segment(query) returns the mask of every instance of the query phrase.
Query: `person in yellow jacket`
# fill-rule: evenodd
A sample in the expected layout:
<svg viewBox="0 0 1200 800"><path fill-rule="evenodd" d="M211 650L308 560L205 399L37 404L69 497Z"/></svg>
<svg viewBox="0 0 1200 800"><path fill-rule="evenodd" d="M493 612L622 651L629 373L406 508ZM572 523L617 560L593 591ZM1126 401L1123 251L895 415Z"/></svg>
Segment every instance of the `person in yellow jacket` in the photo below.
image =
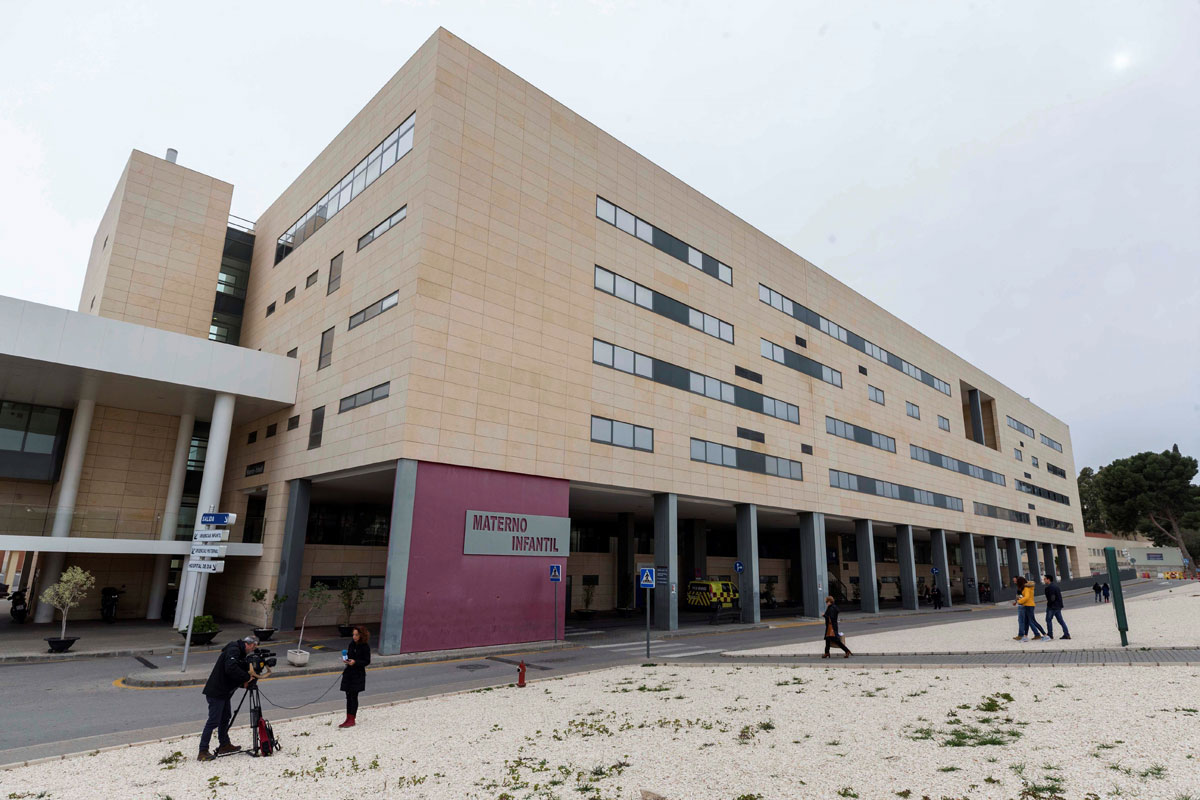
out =
<svg viewBox="0 0 1200 800"><path fill-rule="evenodd" d="M1035 613L1036 601L1034 591L1034 585L1023 577L1019 576L1014 579L1019 597L1013 603L1018 607L1019 617L1019 635L1013 638L1022 642L1029 642L1028 633L1031 629L1034 634L1033 641L1041 640L1045 634L1045 630L1037 622Z"/></svg>

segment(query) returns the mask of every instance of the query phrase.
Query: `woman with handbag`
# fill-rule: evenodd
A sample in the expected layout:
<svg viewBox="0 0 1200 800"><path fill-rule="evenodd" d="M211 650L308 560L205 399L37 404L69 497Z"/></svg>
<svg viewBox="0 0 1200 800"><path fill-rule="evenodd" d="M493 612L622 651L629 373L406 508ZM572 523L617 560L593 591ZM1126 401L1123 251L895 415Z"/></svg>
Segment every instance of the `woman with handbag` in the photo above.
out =
<svg viewBox="0 0 1200 800"><path fill-rule="evenodd" d="M845 653L844 658L849 658L851 653L844 643L839 632L838 623L839 610L835 604L832 596L825 597L826 608L824 613L825 625L825 648L823 658L830 658L830 645L839 647Z"/></svg>
<svg viewBox="0 0 1200 800"><path fill-rule="evenodd" d="M343 655L345 666L342 677L340 688L346 694L347 704L346 720L337 727L346 728L355 726L358 707L358 694L365 689L365 668L370 662L369 632L364 626L355 625L352 632L352 641Z"/></svg>

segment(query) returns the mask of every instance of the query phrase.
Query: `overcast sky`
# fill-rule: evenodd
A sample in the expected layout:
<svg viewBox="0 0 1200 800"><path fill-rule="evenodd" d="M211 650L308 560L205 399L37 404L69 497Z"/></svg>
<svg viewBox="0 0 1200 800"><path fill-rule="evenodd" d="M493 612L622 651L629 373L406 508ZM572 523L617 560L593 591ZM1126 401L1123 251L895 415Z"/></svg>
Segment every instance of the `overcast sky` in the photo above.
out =
<svg viewBox="0 0 1200 800"><path fill-rule="evenodd" d="M92 236L132 147L158 155L175 146L181 163L234 184L233 214L255 219L440 24L703 193L1071 425L1078 468L1173 444L1200 455L1200 2L1103 2L589 2L565 2L215 3L32 3L0 2L0 294L76 309Z"/></svg>

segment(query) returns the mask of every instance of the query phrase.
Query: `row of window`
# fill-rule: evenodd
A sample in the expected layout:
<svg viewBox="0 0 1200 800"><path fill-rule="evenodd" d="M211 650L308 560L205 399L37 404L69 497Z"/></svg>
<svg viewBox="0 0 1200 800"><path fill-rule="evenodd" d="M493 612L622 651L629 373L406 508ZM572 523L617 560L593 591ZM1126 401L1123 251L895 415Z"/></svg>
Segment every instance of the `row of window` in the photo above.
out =
<svg viewBox="0 0 1200 800"><path fill-rule="evenodd" d="M357 250L360 251L370 244L377 238L381 236L385 233L393 226L406 219L407 211L407 206L405 205L381 222L373 229L359 238L357 245Z"/></svg>
<svg viewBox="0 0 1200 800"><path fill-rule="evenodd" d="M830 469L830 486L858 492L957 511L963 511L963 501L958 498L924 490Z"/></svg>
<svg viewBox="0 0 1200 800"><path fill-rule="evenodd" d="M770 397L744 387L734 385L718 379L700 374L671 363L649 357L594 338L593 359L595 363L653 380L658 383L694 393L793 423L799 424L798 406Z"/></svg>
<svg viewBox="0 0 1200 800"><path fill-rule="evenodd" d="M4 401L0 405L0 450L20 452L44 455L52 453L60 427L60 421L66 414L63 409Z"/></svg>
<svg viewBox="0 0 1200 800"><path fill-rule="evenodd" d="M1030 522L1030 515L1027 513L999 507L978 502L974 502L974 514L981 516L985 516L1003 520L1027 524Z"/></svg>
<svg viewBox="0 0 1200 800"><path fill-rule="evenodd" d="M914 444L910 444L910 457L915 460L979 479L991 482L1001 486L1006 486L1005 476L987 469L920 447Z"/></svg>
<svg viewBox="0 0 1200 800"><path fill-rule="evenodd" d="M692 438L690 444L691 459L715 465L802 481L803 477L802 463L781 457L770 456L751 450L723 445L718 443Z"/></svg>
<svg viewBox="0 0 1200 800"><path fill-rule="evenodd" d="M1074 528L1072 523L1052 519L1040 516L1036 516L1036 523L1038 526L1066 532L1073 532Z"/></svg>
<svg viewBox="0 0 1200 800"><path fill-rule="evenodd" d="M726 265L627 211L597 196L596 217L654 246L661 251L727 284L732 285L732 269Z"/></svg>
<svg viewBox="0 0 1200 800"><path fill-rule="evenodd" d="M285 232L277 241L275 264L280 262L344 208L385 172L412 150L415 120L415 112L403 122L353 168Z"/></svg>
<svg viewBox="0 0 1200 800"><path fill-rule="evenodd" d="M883 450L894 453L896 452L896 443L894 438L827 416L826 421L827 433L846 439L871 446Z"/></svg>
<svg viewBox="0 0 1200 800"><path fill-rule="evenodd" d="M1019 491L1066 505L1070 505L1070 501L1069 497L1060 493L1045 489L1018 479L1016 482L1016 487Z"/></svg>
<svg viewBox="0 0 1200 800"><path fill-rule="evenodd" d="M759 284L759 296L761 301L813 328L818 329L830 336L926 384L948 396L952 395L950 385L906 361L842 327L765 285Z"/></svg>
<svg viewBox="0 0 1200 800"><path fill-rule="evenodd" d="M1059 452L1063 452L1063 446L1057 441L1052 439L1044 434L1040 434L1040 441L1047 446Z"/></svg>
<svg viewBox="0 0 1200 800"><path fill-rule="evenodd" d="M339 413L343 413L383 399L389 396L390 390L390 382L386 382L343 398L339 401Z"/></svg>
<svg viewBox="0 0 1200 800"><path fill-rule="evenodd" d="M385 311L398 305L398 291L395 291L383 298L351 316L348 325L348 329L351 330L360 325L374 318Z"/></svg>
<svg viewBox="0 0 1200 800"><path fill-rule="evenodd" d="M1035 431L1030 427L1010 416L1006 417L1008 426L1022 433L1027 436L1032 437L1035 435Z"/></svg>
<svg viewBox="0 0 1200 800"><path fill-rule="evenodd" d="M807 357L764 339L760 339L760 350L763 357L776 362L840 388L842 387L842 373Z"/></svg>
<svg viewBox="0 0 1200 800"><path fill-rule="evenodd" d="M620 298L730 343L734 343L734 327L730 324L603 268L597 265L595 269L594 285L596 289Z"/></svg>
<svg viewBox="0 0 1200 800"><path fill-rule="evenodd" d="M1067 474L1064 470L1048 462L1047 461L1046 467L1047 471L1051 474L1061 478L1066 478Z"/></svg>
<svg viewBox="0 0 1200 800"><path fill-rule="evenodd" d="M331 260L327 292L327 296L338 289L340 285L341 269L343 253L339 253ZM315 270L306 277L305 288L310 288L317 283L319 270ZM296 297L296 286L286 291L284 301L285 305ZM266 308L265 316L270 317L276 310L276 302L272 301Z"/></svg>
<svg viewBox="0 0 1200 800"><path fill-rule="evenodd" d="M654 446L654 429L592 415L591 420L591 440L616 446L653 452Z"/></svg>
<svg viewBox="0 0 1200 800"><path fill-rule="evenodd" d="M885 392L877 387L868 384L868 400L882 405L886 405ZM921 419L919 406L909 401L906 401L906 412L909 417L919 420ZM948 418L938 414L938 427L942 430L950 432L950 422Z"/></svg>

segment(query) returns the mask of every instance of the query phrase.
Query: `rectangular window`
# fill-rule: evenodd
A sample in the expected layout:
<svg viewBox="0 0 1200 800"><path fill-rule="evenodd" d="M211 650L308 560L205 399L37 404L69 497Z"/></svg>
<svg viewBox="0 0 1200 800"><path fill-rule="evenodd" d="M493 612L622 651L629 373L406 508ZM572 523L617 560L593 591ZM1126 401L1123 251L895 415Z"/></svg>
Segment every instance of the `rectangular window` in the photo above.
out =
<svg viewBox="0 0 1200 800"><path fill-rule="evenodd" d="M689 326L714 337L730 343L734 342L734 330L732 325L706 313L700 311L596 265L594 283L596 289L652 311L660 315Z"/></svg>
<svg viewBox="0 0 1200 800"><path fill-rule="evenodd" d="M1036 516L1036 523L1038 526L1066 532L1074 532L1074 524L1040 516Z"/></svg>
<svg viewBox="0 0 1200 800"><path fill-rule="evenodd" d="M395 291L364 309L350 317L349 322L348 329L352 329L372 319L387 310L396 306L398 302L398 291Z"/></svg>
<svg viewBox="0 0 1200 800"><path fill-rule="evenodd" d="M1027 513L995 506L978 502L974 502L974 514L981 516L985 516L1003 520L1026 524L1030 524L1030 515Z"/></svg>
<svg viewBox="0 0 1200 800"><path fill-rule="evenodd" d="M1047 461L1046 467L1047 471L1051 474L1061 478L1066 478L1067 474L1064 470L1048 462Z"/></svg>
<svg viewBox="0 0 1200 800"><path fill-rule="evenodd" d="M344 208L368 186L411 151L413 145L415 113L406 119L356 165L282 235L277 240L275 264L280 262Z"/></svg>
<svg viewBox="0 0 1200 800"><path fill-rule="evenodd" d="M295 415L288 418L287 423L287 430L293 430L299 428L300 417L299 415Z"/></svg>
<svg viewBox="0 0 1200 800"><path fill-rule="evenodd" d="M330 328L323 332L321 337L318 366L318 370L325 368L331 364L335 328Z"/></svg>
<svg viewBox="0 0 1200 800"><path fill-rule="evenodd" d="M1040 439L1042 443L1061 453L1063 450L1063 446L1058 442L1043 434L1040 434ZM1032 435L1032 431L1030 431L1030 435Z"/></svg>
<svg viewBox="0 0 1200 800"><path fill-rule="evenodd" d="M773 343L765 339L760 339L760 352L763 357L838 387L842 388L842 373L805 356Z"/></svg>
<svg viewBox="0 0 1200 800"><path fill-rule="evenodd" d="M266 438L270 438L274 437L277 433L277 423L272 423L267 426L265 434Z"/></svg>
<svg viewBox="0 0 1200 800"><path fill-rule="evenodd" d="M342 398L339 404L339 414L355 409L388 397L390 390L390 382L386 382L352 395Z"/></svg>
<svg viewBox="0 0 1200 800"><path fill-rule="evenodd" d="M276 303L272 301L267 307L265 316L268 317L275 313L276 307Z"/></svg>
<svg viewBox="0 0 1200 800"><path fill-rule="evenodd" d="M326 409L322 406L313 409L311 417L308 449L313 449L319 447L322 441L323 427L323 421Z"/></svg>
<svg viewBox="0 0 1200 800"><path fill-rule="evenodd" d="M1031 456L1031 464L1033 468L1039 468L1039 459L1035 456Z"/></svg>
<svg viewBox="0 0 1200 800"><path fill-rule="evenodd" d="M307 277L305 287L306 289L311 287L317 283L319 271L314 271Z"/></svg>
<svg viewBox="0 0 1200 800"><path fill-rule="evenodd" d="M868 385L868 395L870 400L881 405L885 405L885 395L883 391L874 386Z"/></svg>
<svg viewBox="0 0 1200 800"><path fill-rule="evenodd" d="M286 356L290 358L298 358L298 348L293 348L287 352Z"/></svg>
<svg viewBox="0 0 1200 800"><path fill-rule="evenodd" d="M692 438L690 446L691 459L709 464L799 481L803 481L803 468L801 462L779 457L766 455L752 450L727 446L718 443Z"/></svg>
<svg viewBox="0 0 1200 800"><path fill-rule="evenodd" d="M911 459L969 476L977 479L991 482L1001 486L1006 486L1005 476L987 469L920 447L914 444L910 444L910 455Z"/></svg>
<svg viewBox="0 0 1200 800"><path fill-rule="evenodd" d="M257 440L257 430L248 433L247 438L247 444L254 444Z"/></svg>
<svg viewBox="0 0 1200 800"><path fill-rule="evenodd" d="M1030 437L1035 436L1035 431L1031 428L1023 423L1009 416L1006 417L1008 426Z"/></svg>
<svg viewBox="0 0 1200 800"><path fill-rule="evenodd" d="M339 253L331 259L328 277L327 295L331 294L340 287L340 280L342 272L343 253Z"/></svg>
<svg viewBox="0 0 1200 800"><path fill-rule="evenodd" d="M609 444L616 446L653 452L653 429L596 416L591 416L591 441Z"/></svg>
<svg viewBox="0 0 1200 800"><path fill-rule="evenodd" d="M406 218L407 210L406 204L381 222L373 229L359 238L357 248L360 251L370 244L400 222Z"/></svg>
<svg viewBox="0 0 1200 800"><path fill-rule="evenodd" d="M946 431L950 431L950 423L949 419L943 416L938 415L938 425L940 429Z"/></svg>
<svg viewBox="0 0 1200 800"><path fill-rule="evenodd" d="M1016 488L1022 492L1035 495L1039 497L1066 505L1070 505L1070 498L1066 495L1043 488L1018 479L1015 483Z"/></svg>
<svg viewBox="0 0 1200 800"><path fill-rule="evenodd" d="M289 302L294 299L296 292L296 287L293 287L285 293L285 305Z"/></svg>
<svg viewBox="0 0 1200 800"><path fill-rule="evenodd" d="M920 420L920 411L918 406L910 402L906 401L906 411L908 416Z"/></svg>
<svg viewBox="0 0 1200 800"><path fill-rule="evenodd" d="M799 303L793 301L761 283L758 288L760 301L798 320L812 328L820 330L830 336L872 357L949 396L951 395L950 385L854 333L849 331Z"/></svg>
<svg viewBox="0 0 1200 800"><path fill-rule="evenodd" d="M963 511L963 501L959 498L858 475L829 469L830 485L834 487L898 500L932 506L954 511Z"/></svg>
<svg viewBox="0 0 1200 800"><path fill-rule="evenodd" d="M896 444L894 438L827 416L826 421L827 433L846 439L871 446L883 450L894 453L896 452Z"/></svg>
<svg viewBox="0 0 1200 800"><path fill-rule="evenodd" d="M1023 461L1023 455L1022 451L1018 448L1014 448L1014 456L1015 460L1019 461Z"/></svg>
<svg viewBox="0 0 1200 800"><path fill-rule="evenodd" d="M737 428L737 437L761 443L765 443L765 435L761 432L739 426Z"/></svg>
<svg viewBox="0 0 1200 800"><path fill-rule="evenodd" d="M642 240L663 252L727 284L732 285L732 272L731 268L623 209L597 196L596 217Z"/></svg>
<svg viewBox="0 0 1200 800"><path fill-rule="evenodd" d="M735 375L742 378L761 384L763 383L763 376L759 373L753 371L740 366L735 366Z"/></svg>
<svg viewBox="0 0 1200 800"><path fill-rule="evenodd" d="M263 473L265 469L265 462L260 461L246 466L245 475L247 477L259 475Z"/></svg>

